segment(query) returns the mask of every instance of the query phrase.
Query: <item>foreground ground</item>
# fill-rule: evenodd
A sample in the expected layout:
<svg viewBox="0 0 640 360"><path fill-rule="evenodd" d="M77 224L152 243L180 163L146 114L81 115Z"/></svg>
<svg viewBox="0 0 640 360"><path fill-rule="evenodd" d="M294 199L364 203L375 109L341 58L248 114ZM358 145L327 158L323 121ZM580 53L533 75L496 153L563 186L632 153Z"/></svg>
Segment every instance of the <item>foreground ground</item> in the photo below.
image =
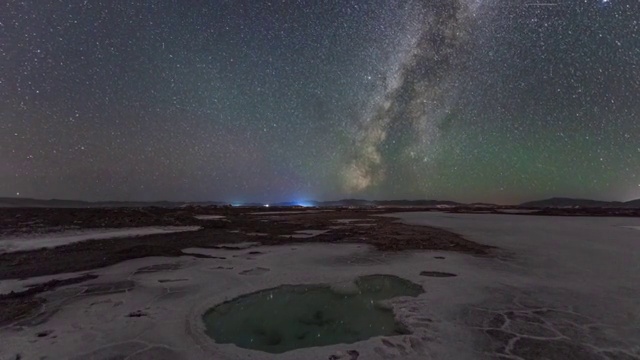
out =
<svg viewBox="0 0 640 360"><path fill-rule="evenodd" d="M411 329L411 335L371 339L355 344L296 350L283 354L278 358L311 359L347 358L355 351L361 359L424 358L581 359L640 359L640 317L640 242L639 219L424 213L402 213L405 224L392 217L381 217L380 210L348 210L287 212L243 209L5 210L1 241L34 241L34 231L50 235L51 230L113 229L146 226L191 226L200 230L115 239L90 240L48 249L0 253L0 324L0 358L50 358L135 359L212 358L221 359L270 358L274 356L218 343L203 335L201 316L207 308L240 295L283 284L330 283L348 281L362 274L394 274L422 285L427 292L415 299L400 298L392 301L397 317Z"/></svg>

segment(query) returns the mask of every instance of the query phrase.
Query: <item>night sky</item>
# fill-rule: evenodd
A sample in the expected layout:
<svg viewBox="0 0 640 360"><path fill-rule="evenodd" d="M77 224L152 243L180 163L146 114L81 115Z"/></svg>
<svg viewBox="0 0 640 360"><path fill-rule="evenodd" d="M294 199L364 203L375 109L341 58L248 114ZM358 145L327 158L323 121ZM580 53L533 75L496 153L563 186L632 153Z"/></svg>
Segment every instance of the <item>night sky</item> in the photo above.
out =
<svg viewBox="0 0 640 360"><path fill-rule="evenodd" d="M439 199L509 203L554 196L566 196L618 200L640 199L640 0L368 0L194 1L4 0L0 6L0 196L102 200L158 200L285 201L351 198L384 199Z"/></svg>

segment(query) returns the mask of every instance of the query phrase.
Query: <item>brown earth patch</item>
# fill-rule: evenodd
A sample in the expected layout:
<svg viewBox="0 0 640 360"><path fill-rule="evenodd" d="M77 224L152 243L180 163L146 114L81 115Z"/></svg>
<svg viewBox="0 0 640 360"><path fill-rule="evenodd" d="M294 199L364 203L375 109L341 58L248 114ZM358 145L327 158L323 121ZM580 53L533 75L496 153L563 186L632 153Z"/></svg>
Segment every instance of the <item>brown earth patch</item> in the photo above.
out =
<svg viewBox="0 0 640 360"><path fill-rule="evenodd" d="M124 223L128 227L134 226L177 225L199 225L204 227L199 231L150 235L136 237L85 241L53 248L0 254L0 280L48 275L66 272L84 271L115 264L130 259L154 256L192 256L183 253L182 249L192 247L215 247L225 244L255 242L261 245L280 245L293 242L359 243L370 244L383 251L426 250L447 250L487 256L491 247L470 241L457 234L446 230L424 226L405 225L392 218L373 216L383 214L382 210L342 210L288 214L255 214L255 209L216 209L218 215L224 215L229 221L196 220L193 216L204 213L210 214L213 210L199 210L192 213L183 209L146 208L142 210L124 209L0 209L0 214L9 212L15 217L42 224L55 224L57 228L78 228L78 222L73 217L78 214L83 219L82 228L109 227ZM291 237L297 231L312 229L327 229L337 224L339 219L360 219L373 225L365 227L350 223L326 233L303 239ZM2 227L4 233L28 232L24 223L14 221L13 225L21 228ZM129 216L138 220L117 219L123 216ZM250 233L263 233L265 236L251 236ZM81 215L85 210L94 216ZM44 228L36 228L34 232L40 232ZM385 209L384 214L394 210Z"/></svg>
<svg viewBox="0 0 640 360"><path fill-rule="evenodd" d="M491 247L470 241L455 233L434 227L406 225L393 218L374 216L403 209L340 209L318 212L295 209L298 213L267 214L256 214L256 208L224 208L171 209L159 208L129 209L18 209L0 209L0 235L11 236L22 234L46 233L51 230L59 231L67 229L197 225L203 227L199 231L150 235L127 238L92 240L70 244L54 248L0 254L0 279L17 279L96 269L132 259L153 256L197 256L183 253L182 249L193 247L214 248L230 244L253 243L260 245L280 245L290 243L358 243L369 244L381 251L434 250L454 251L483 256L490 254ZM45 301L36 295L59 287L92 279L95 275L85 275L80 277L63 280L54 280L33 287L23 292L0 295L0 324L5 324L28 316L41 308ZM292 237L296 231L326 228L329 232L302 239ZM224 215L227 221L197 220L194 215ZM340 219L358 219L354 222L340 223ZM358 222L365 222L371 226L357 226ZM270 212L287 210L270 208ZM251 236L256 233L266 234L262 236ZM165 270L153 268L147 271ZM246 251L242 247L234 250ZM208 256L198 256L215 259Z"/></svg>
<svg viewBox="0 0 640 360"><path fill-rule="evenodd" d="M52 290L58 287L68 285L79 283L97 278L96 275L88 274L72 278L61 280L53 280L32 286L27 290L19 292L11 292L7 294L0 294L0 307L2 310L0 313L0 325L26 317L42 306L46 301L36 295L46 291Z"/></svg>

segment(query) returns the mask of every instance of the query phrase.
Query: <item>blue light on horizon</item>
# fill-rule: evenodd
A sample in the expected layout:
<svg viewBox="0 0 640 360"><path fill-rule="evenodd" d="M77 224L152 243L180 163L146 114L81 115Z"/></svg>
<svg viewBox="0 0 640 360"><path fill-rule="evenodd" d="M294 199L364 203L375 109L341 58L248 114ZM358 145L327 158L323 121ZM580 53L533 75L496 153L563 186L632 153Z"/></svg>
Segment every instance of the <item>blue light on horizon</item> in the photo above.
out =
<svg viewBox="0 0 640 360"><path fill-rule="evenodd" d="M312 207L314 206L311 202L303 200L299 201L294 201L294 202L297 206L308 207Z"/></svg>

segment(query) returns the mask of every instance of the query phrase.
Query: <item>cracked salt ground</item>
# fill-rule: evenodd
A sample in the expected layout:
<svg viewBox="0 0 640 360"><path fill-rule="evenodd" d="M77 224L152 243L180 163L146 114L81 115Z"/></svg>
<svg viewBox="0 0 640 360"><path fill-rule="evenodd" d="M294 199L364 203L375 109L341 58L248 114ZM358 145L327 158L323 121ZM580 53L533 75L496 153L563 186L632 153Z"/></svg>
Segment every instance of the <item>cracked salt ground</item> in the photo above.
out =
<svg viewBox="0 0 640 360"><path fill-rule="evenodd" d="M638 349L632 341L625 341L620 330L569 309L556 309L549 307L522 304L522 299L517 296L511 299L512 308L492 309L473 307L463 313L460 321L483 332L487 337L478 341L478 345L487 349L505 359L527 359L531 358L558 359L638 359ZM638 329L628 329L631 336L635 332L636 339L640 339Z"/></svg>
<svg viewBox="0 0 640 360"><path fill-rule="evenodd" d="M470 239L497 246L513 252L512 260L492 265L491 279L496 283L487 286L482 300L464 307L458 314L457 323L477 330L483 336L476 338L475 345L484 356L503 359L612 359L640 359L640 244L635 236L624 229L629 227L629 219L605 218L514 217L498 216L434 214L403 214L402 218L408 223L439 226L452 229ZM488 266L474 258L474 266L484 267ZM630 221L640 223L639 218Z"/></svg>
<svg viewBox="0 0 640 360"><path fill-rule="evenodd" d="M459 215L431 213L402 214L405 221L449 228L471 240L501 247L498 257L476 257L450 252L406 252L391 256L375 255L372 260L352 261L347 259L366 259L378 253L368 246L347 244L306 244L251 248L264 253L252 260L232 255L247 253L247 249L189 249L191 253L218 257L214 259L188 256L177 258L152 257L127 261L116 265L91 271L97 278L42 294L47 300L40 314L0 329L0 358L20 358L135 359L347 359L357 355L361 359L638 359L640 332L640 258L637 232L622 226L640 226L640 219L546 217L501 215ZM390 274L421 285L426 291L415 298L396 298L388 302L399 320L411 334L376 337L349 345L341 344L294 350L276 355L240 348L232 344L218 344L206 335L202 315L213 306L250 293L287 284L337 283L372 274ZM423 271L437 271L459 275L451 278L436 278L419 275ZM253 268L270 269L259 276L242 275L238 273Z"/></svg>

